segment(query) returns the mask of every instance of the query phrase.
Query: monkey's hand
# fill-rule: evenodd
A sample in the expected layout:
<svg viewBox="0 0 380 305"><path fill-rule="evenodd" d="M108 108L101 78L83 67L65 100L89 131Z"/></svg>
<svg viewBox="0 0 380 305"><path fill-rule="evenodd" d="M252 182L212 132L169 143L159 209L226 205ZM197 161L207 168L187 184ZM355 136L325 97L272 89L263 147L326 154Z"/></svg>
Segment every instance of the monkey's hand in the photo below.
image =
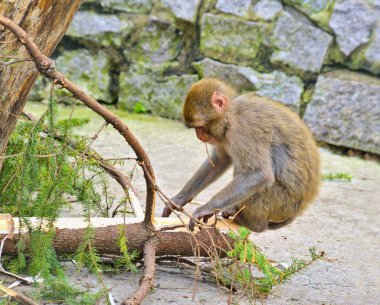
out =
<svg viewBox="0 0 380 305"><path fill-rule="evenodd" d="M206 205L200 207L195 210L189 223L189 229L194 232L194 228L197 223L196 220L203 220L204 223L207 223L208 219L210 218L218 212L218 211L208 209Z"/></svg>
<svg viewBox="0 0 380 305"><path fill-rule="evenodd" d="M171 199L172 202L176 204L176 206L174 205L170 202L168 202L169 206L168 205L166 206L165 207L162 213L162 217L169 217L173 210L175 210L182 211L182 207L192 200L193 199L188 200L181 197L177 195Z"/></svg>

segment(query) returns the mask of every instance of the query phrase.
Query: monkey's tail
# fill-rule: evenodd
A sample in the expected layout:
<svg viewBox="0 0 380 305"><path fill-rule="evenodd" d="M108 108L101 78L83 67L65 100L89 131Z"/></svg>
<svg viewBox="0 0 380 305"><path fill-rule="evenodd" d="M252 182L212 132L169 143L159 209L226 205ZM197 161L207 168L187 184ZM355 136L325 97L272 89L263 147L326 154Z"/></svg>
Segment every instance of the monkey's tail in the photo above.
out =
<svg viewBox="0 0 380 305"><path fill-rule="evenodd" d="M269 221L268 224L268 229L271 230L275 230L287 225L291 223L295 218L296 217L292 217L282 222L278 223Z"/></svg>

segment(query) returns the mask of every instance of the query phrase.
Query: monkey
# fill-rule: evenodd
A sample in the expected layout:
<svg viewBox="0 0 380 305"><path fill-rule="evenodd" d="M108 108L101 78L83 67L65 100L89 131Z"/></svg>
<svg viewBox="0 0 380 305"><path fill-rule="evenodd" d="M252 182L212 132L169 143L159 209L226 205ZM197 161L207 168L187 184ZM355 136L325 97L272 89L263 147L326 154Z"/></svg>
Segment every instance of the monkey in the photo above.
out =
<svg viewBox="0 0 380 305"><path fill-rule="evenodd" d="M213 146L213 152L194 175L172 199L177 205L183 207L205 188L213 182L231 166L233 166L233 179L205 204L195 210L188 226L192 232L196 223L195 219L205 221L219 211L226 218L235 215L234 219L241 225L254 232L261 232L268 229L278 229L292 222L317 196L321 179L319 153L318 148L308 128L298 115L280 103L251 93L238 94L234 88L220 80L213 78L205 78L192 85L187 94L183 108L184 123L189 128L194 128L197 137L200 141ZM172 209L166 206L161 216L168 217L171 213Z"/></svg>

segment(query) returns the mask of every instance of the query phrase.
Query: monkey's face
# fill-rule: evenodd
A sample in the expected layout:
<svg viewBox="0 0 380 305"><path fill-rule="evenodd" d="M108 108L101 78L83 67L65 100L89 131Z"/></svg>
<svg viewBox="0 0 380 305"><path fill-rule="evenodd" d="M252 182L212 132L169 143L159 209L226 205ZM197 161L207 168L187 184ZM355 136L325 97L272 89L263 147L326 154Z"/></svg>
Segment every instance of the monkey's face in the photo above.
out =
<svg viewBox="0 0 380 305"><path fill-rule="evenodd" d="M205 128L200 126L201 127L195 127L195 130L197 138L201 141L205 143L211 144L213 145L218 143L217 139L210 134Z"/></svg>

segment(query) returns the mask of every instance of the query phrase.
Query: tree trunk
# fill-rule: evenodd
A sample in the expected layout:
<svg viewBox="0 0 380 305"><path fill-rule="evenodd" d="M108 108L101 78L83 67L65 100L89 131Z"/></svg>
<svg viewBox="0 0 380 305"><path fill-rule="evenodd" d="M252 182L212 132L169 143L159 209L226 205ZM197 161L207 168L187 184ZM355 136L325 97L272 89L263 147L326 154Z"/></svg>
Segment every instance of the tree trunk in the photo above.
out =
<svg viewBox="0 0 380 305"><path fill-rule="evenodd" d="M20 0L9 0L5 1L0 1L0 16L4 16L10 19L24 29L45 55L50 56L59 42L62 38L83 0L34 0L30 1ZM38 75L38 72L33 61L11 65L0 71L0 157L4 154L6 149L9 137L16 124L17 120L23 109L30 92ZM23 58L31 58L25 48L11 32L0 26L0 59L5 56L15 56ZM2 166L3 159L0 159L0 170Z"/></svg>
<svg viewBox="0 0 380 305"><path fill-rule="evenodd" d="M217 252L220 257L224 257L230 248L233 241L218 230L238 229L238 225L228 219L224 224L220 222L217 223L217 228L205 228L195 233L190 233L184 228L178 228L174 230L166 231L160 231L160 228L168 225L177 226L182 223L176 218L165 218L157 217L154 228L146 225L137 218L127 218L124 227L127 240L127 244L130 251L136 250L142 253L144 244L154 236L157 241L156 255L204 256L208 257L212 253ZM82 243L87 224L82 218L59 218L55 225L55 236L53 242L53 246L57 253L61 254L68 253L75 253L79 245ZM124 218L93 218L92 225L95 231L94 246L100 254L120 254L120 249L118 245L119 231L119 226L123 224ZM25 242L26 247L25 252L29 252L29 234L24 226L24 231L19 232L20 228L18 218L12 219L10 215L0 214L0 241L12 232L14 232L4 244L3 253L8 254L13 254L17 253L17 243L20 238ZM39 219L31 217L27 219L34 227L39 225ZM183 220L188 222L188 218ZM9 227L13 227L12 231Z"/></svg>

